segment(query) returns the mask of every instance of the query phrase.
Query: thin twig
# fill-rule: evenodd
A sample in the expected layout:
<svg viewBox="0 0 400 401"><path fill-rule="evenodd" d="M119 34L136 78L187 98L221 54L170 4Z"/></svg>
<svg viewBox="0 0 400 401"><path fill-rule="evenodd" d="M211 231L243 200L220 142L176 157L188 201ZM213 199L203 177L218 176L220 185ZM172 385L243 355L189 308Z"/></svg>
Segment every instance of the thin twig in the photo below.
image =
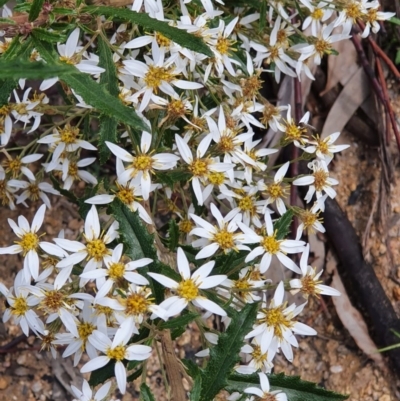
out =
<svg viewBox="0 0 400 401"><path fill-rule="evenodd" d="M361 63L364 69L372 84L374 90L379 99L383 104L389 115L393 131L395 135L396 141L400 153L400 135L392 108L388 97L385 97L384 91L379 83L371 66L368 61L365 53L361 43L357 35L353 33L351 39L353 43L360 58Z"/></svg>

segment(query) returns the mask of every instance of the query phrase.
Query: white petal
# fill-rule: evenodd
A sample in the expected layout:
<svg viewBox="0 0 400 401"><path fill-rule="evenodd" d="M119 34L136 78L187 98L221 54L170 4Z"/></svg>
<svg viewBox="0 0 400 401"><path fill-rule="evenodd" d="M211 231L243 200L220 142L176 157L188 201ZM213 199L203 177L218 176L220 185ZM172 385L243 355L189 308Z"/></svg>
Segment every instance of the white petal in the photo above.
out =
<svg viewBox="0 0 400 401"><path fill-rule="evenodd" d="M197 304L204 309L218 315L223 316L227 316L227 313L218 305L212 301L208 299L200 297L197 297L195 301L196 301L196 305Z"/></svg>
<svg viewBox="0 0 400 401"><path fill-rule="evenodd" d="M81 368L80 372L83 373L87 373L99 369L107 364L110 360L110 358L106 356L100 356L98 357L93 359L88 362Z"/></svg>
<svg viewBox="0 0 400 401"><path fill-rule="evenodd" d="M149 272L148 275L160 283L165 287L173 289L175 289L178 287L178 283L175 281L163 275L156 273Z"/></svg>

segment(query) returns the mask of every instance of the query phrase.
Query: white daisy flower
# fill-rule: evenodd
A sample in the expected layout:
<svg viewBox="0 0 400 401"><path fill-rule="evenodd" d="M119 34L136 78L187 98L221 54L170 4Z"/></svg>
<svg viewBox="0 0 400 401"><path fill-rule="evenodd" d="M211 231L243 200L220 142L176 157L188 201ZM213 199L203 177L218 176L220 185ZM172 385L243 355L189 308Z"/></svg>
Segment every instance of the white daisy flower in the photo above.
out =
<svg viewBox="0 0 400 401"><path fill-rule="evenodd" d="M319 2L316 6L312 5L309 0L301 0L299 1L309 9L310 13L305 19L302 25L302 30L305 31L311 25L311 32L314 37L320 32L322 27L322 23L326 21L330 18L334 11L334 9L330 8L328 3L323 1Z"/></svg>
<svg viewBox="0 0 400 401"><path fill-rule="evenodd" d="M247 365L240 365L234 368L236 372L243 374L251 374L256 372L261 371L265 373L271 373L273 366L272 360L274 359L277 349L272 346L277 344L271 344L267 351L263 352L261 348L256 339L253 339L252 344L245 344L241 349L241 353L244 354Z"/></svg>
<svg viewBox="0 0 400 401"><path fill-rule="evenodd" d="M329 177L329 171L325 162L321 160L315 160L307 165L313 171L312 175L308 175L298 178L293 181L293 185L298 185L302 186L306 185L310 185L309 189L304 199L305 199L307 203L311 202L313 195L316 194L317 199L321 198L324 191L332 200L336 195L336 191L331 187L338 184L338 182L336 179Z"/></svg>
<svg viewBox="0 0 400 401"><path fill-rule="evenodd" d="M192 186L199 205L203 205L204 200L203 197L203 191L200 183L207 184L208 175L212 172L224 172L232 169L235 165L227 163L220 163L209 157L204 157L213 138L208 134L199 144L196 153L195 159L189 146L183 138L176 134L175 137L175 141L180 154L183 160L188 164L188 168L192 176Z"/></svg>
<svg viewBox="0 0 400 401"><path fill-rule="evenodd" d="M202 289L208 289L216 287L224 281L227 277L226 275L219 275L209 276L216 262L212 261L207 263L198 268L194 273L191 273L189 263L183 250L178 247L177 254L177 262L178 270L182 279L178 282L170 278L160 274L154 273L147 274L166 287L172 289L177 295L172 296L163 301L159 306L168 311L169 316L173 316L180 313L190 302L196 306L221 316L227 316L226 312L218 305L200 294Z"/></svg>
<svg viewBox="0 0 400 401"><path fill-rule="evenodd" d="M35 177L29 168L25 164L33 163L39 160L44 154L32 154L22 157L22 158L18 156L14 159L10 158L5 160L6 173L11 173L13 178L17 178L21 174L25 175L30 181L35 181Z"/></svg>
<svg viewBox="0 0 400 401"><path fill-rule="evenodd" d="M86 245L79 242L61 238L54 238L54 242L59 246L72 254L60 261L57 265L57 267L61 268L80 263L85 259L89 260L86 265L83 272L91 271L101 266L107 255L111 255L111 251L106 246L113 241L118 235L117 229L119 224L115 221L104 235L101 231L99 217L96 207L92 206L85 219L84 232L84 236L86 240Z"/></svg>
<svg viewBox="0 0 400 401"><path fill-rule="evenodd" d="M260 344L262 352L267 352L273 342L277 342L277 346L281 349L286 358L291 362L293 359L293 355L292 346L298 347L298 343L294 334L307 335L316 335L317 333L314 329L302 323L293 320L297 315L301 313L306 303L296 307L295 304L288 306L284 299L285 292L284 287L284 283L280 282L276 289L274 296L269 305L263 302L262 307L257 315L257 319L252 331L244 337L247 339L256 337L258 344Z"/></svg>
<svg viewBox="0 0 400 401"><path fill-rule="evenodd" d="M196 223L200 227L196 227L188 234L195 235L201 238L193 242L192 246L196 248L199 247L203 248L196 254L196 259L202 259L207 258L215 254L220 248L225 254L231 251L246 250L250 249L246 246L242 245L244 238L243 232L236 232L238 228L238 222L242 219L242 215L233 210L224 217L213 202L210 206L211 212L217 222L217 225L213 225L195 214L190 214L190 216Z"/></svg>
<svg viewBox="0 0 400 401"><path fill-rule="evenodd" d="M296 234L296 238L298 241L301 237L304 231L306 231L308 235L314 233L317 231L323 233L326 231L322 223L322 218L319 218L321 211L324 211L324 203L328 195L325 194L314 202L314 205L309 209L304 209L300 211L298 216L300 221Z"/></svg>
<svg viewBox="0 0 400 401"><path fill-rule="evenodd" d="M164 153L154 154L150 150L151 146L152 136L149 132L142 131L140 150L136 156L131 155L130 153L118 146L110 142L106 142L106 144L113 154L124 161L130 163L129 167L118 178L119 180L126 181L137 176L140 177L142 195L144 200L148 200L151 188L151 174L153 174L155 170L168 170L174 168L179 158L177 156L170 153Z"/></svg>
<svg viewBox="0 0 400 401"><path fill-rule="evenodd" d="M260 266L261 273L265 273L268 269L271 263L273 256L276 256L283 265L296 273L302 273L299 268L286 254L290 254L302 252L304 249L305 242L296 240L277 239L277 232L274 230L272 220L268 212L265 215L265 221L264 234L259 235L243 223L239 222L238 223L244 234L244 238L243 243L251 244L254 243L260 243L246 257L245 262L247 263L262 255Z"/></svg>
<svg viewBox="0 0 400 401"><path fill-rule="evenodd" d="M23 269L27 283L30 282L31 276L36 280L39 274L39 258L38 254L39 248L46 252L58 254L56 256L64 256L56 250L53 244L46 242L40 241L40 237L37 233L42 225L45 216L46 206L42 205L36 213L30 225L27 219L23 216L18 216L18 226L12 219L7 219L10 226L19 239L19 241L16 241L16 245L12 245L4 248L0 248L0 254L15 254L22 253L24 258Z"/></svg>
<svg viewBox="0 0 400 401"><path fill-rule="evenodd" d="M0 140L1 146L6 146L8 143L10 139L12 132L12 121L11 117L7 114L8 115L2 116L0 118Z"/></svg>
<svg viewBox="0 0 400 401"><path fill-rule="evenodd" d="M79 168L86 167L91 164L98 159L94 157L92 158L88 158L82 159L78 161L73 161L69 159L65 158L62 162L61 168L54 169L62 171L63 190L69 190L75 181L83 181L92 185L96 185L98 182L95 176L88 172Z"/></svg>
<svg viewBox="0 0 400 401"><path fill-rule="evenodd" d="M0 291L6 299L9 306L4 310L2 321L5 323L12 317L15 324L20 326L24 334L28 337L30 329L37 334L39 333L44 334L45 328L42 322L32 308L33 306L29 292L25 287L30 283L25 277L24 273L21 269L17 274L14 281L14 286L8 290L3 283L0 282Z"/></svg>
<svg viewBox="0 0 400 401"><path fill-rule="evenodd" d="M125 360L134 361L132 360L141 361L145 360L150 357L152 350L150 346L134 344L127 346L128 339L125 341L121 342L111 341L108 336L97 330L96 330L90 335L89 340L95 348L106 355L96 357L85 364L81 369L81 373L87 373L99 369L107 364L111 360L115 361L114 373L116 378L118 387L121 393L124 394L126 390L126 370L122 361Z"/></svg>
<svg viewBox="0 0 400 401"><path fill-rule="evenodd" d="M280 167L275 174L274 178L273 183L269 184L265 184L263 180L260 180L257 185L260 191L266 193L267 197L266 201L266 205L268 205L275 202L277 210L281 216L287 211L284 200L288 196L291 185L283 184L283 180L290 166L290 162L287 162Z"/></svg>
<svg viewBox="0 0 400 401"><path fill-rule="evenodd" d="M28 134L33 132L39 127L41 120L42 113L35 111L36 106L37 106L41 103L40 99L36 99L30 100L28 97L30 92L33 88L28 88L24 93L22 100L21 101L15 89L13 92L16 102L12 109L11 113L16 121L22 121L26 125L33 117L34 122L31 128L28 132Z"/></svg>
<svg viewBox="0 0 400 401"><path fill-rule="evenodd" d="M323 271L322 269L319 273L316 273L316 269L309 265L308 264L309 251L310 247L308 243L306 248L302 255L300 262L300 266L302 274L302 277L298 279L294 279L290 280L291 292L293 295L300 291L306 299L311 295L312 296L319 297L319 295L340 296L341 294L340 292L333 288L322 284L322 281L318 281Z"/></svg>
<svg viewBox="0 0 400 401"><path fill-rule="evenodd" d="M47 193L54 195L60 195L59 191L55 190L52 185L46 182L41 182L33 181L29 180L29 182L20 180L13 180L8 181L10 186L18 189L23 189L23 191L20 195L16 197L17 204L24 203L28 199L35 203L39 199L41 199L47 208L51 209L51 203Z"/></svg>
<svg viewBox="0 0 400 401"><path fill-rule="evenodd" d="M98 287L98 291L95 299L103 297L107 295L115 284L120 284L121 280L125 280L131 283L144 286L150 284L146 278L134 271L138 268L146 266L154 261L148 258L144 258L126 263L121 262L121 258L123 255L123 244L119 244L113 251L111 256L106 255L104 259L106 269L98 269L85 272L80 275L80 277L88 279L99 279L108 277L106 281L101 280L102 284Z"/></svg>
<svg viewBox="0 0 400 401"><path fill-rule="evenodd" d="M268 378L265 373L259 373L260 383L261 389L257 387L250 387L245 389L244 392L247 394L252 394L260 398L258 399L266 400L270 399L276 401L287 401L287 395L280 390L270 391L270 386Z"/></svg>
<svg viewBox="0 0 400 401"><path fill-rule="evenodd" d="M323 139L318 136L315 137L314 140L307 140L308 145L303 148L305 152L313 154L315 153L317 158L321 160L325 161L326 165L329 165L333 158L335 153L340 152L348 148L351 145L334 145L334 143L338 138L340 136L340 132L336 132Z"/></svg>

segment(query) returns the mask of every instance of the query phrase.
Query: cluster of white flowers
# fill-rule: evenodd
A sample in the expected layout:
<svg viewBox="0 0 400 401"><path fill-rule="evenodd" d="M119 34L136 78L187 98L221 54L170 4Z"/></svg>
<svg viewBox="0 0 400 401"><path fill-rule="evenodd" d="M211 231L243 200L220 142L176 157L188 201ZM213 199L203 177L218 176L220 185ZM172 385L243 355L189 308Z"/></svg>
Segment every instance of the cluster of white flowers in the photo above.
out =
<svg viewBox="0 0 400 401"><path fill-rule="evenodd" d="M0 283L0 291L8 301L2 320L14 319L26 335L31 331L41 338L44 347L57 356L57 349L63 347L62 357L73 356L77 366L84 352L90 357L80 372L91 372L113 361L118 388L123 394L126 389L126 361L145 361L150 355L155 334L139 343L130 340L144 325L149 328L157 317L165 321L189 308L221 316L227 328L231 321L222 305L227 304L239 310L247 303L259 302L257 319L242 349L242 363L235 368L241 373L260 372L260 388L247 388L248 400L265 399L287 400L283 392L271 392L266 374L271 372L275 354L281 352L291 362L293 358L292 347L299 346L295 335L314 335L316 330L296 320L312 296L340 294L319 280L321 273L308 265L309 247L303 235L314 231L325 232L320 216L326 197L335 198L337 181L329 175L329 166L335 153L346 149L348 145L335 145L339 132L324 139L309 133L309 112L298 122L293 119L291 107L276 107L261 95L262 75L272 71L278 83L282 73L299 79L303 74L314 80L308 63L320 64L322 56L333 53L332 44L349 38L352 25L361 21L365 26L363 37L380 29L379 22L394 15L379 11L379 1L351 0L336 2L299 0L295 8L292 1L269 1L265 16L250 8L234 8L229 15L209 0L201 0L202 8L187 1L164 7L161 0L134 0L132 8L203 39L213 53L213 58L185 48L156 32L152 33L128 24L119 25L109 43L119 80L119 99L134 110L149 127L149 132L136 132L122 124L118 126L118 144L105 142L115 161L116 179L84 202L93 205L86 216L82 235L75 240L65 239L63 232L51 242L43 241L40 231L50 200L47 194L60 195L60 191L74 189L78 180L94 186L102 179L86 170L97 165L97 133L86 124L94 109L72 90L67 93L68 105L52 104L44 92L60 81L57 77L43 81L37 91L27 88L23 79L18 82L23 91L14 91L9 103L0 108L0 137L4 158L0 173L0 197L2 204L12 209L28 200L42 202L31 224L22 216L8 222L18 239L15 244L0 249L1 254L23 254L23 266L10 290ZM141 269L155 262L148 258L130 260L119 233L119 225L112 215L102 224L97 209L118 199L161 235L161 228L156 225L157 206L162 202L176 220L180 236L175 258L180 280L159 273L141 273ZM65 44L58 44L59 59L98 79L106 70L98 66L99 56L89 51L95 43L78 27L70 32ZM276 166L268 164L268 156L289 144L298 147L308 161L309 175L288 177L290 162ZM220 275L213 272L217 256L240 252L245 255L243 264ZM282 237L275 226L281 216L291 212L300 220L294 240ZM283 135L278 148L258 148L261 140L254 131L269 127ZM274 258L295 277L275 284L269 278L269 269ZM289 195L296 186L308 186L305 209L290 206ZM151 290L151 279L166 287L165 300L158 305ZM85 381L82 391L72 388L78 400L92 399L92 391ZM303 293L305 303L287 305L284 294ZM111 386L109 381L96 392L94 400L106 398ZM28 145L18 146L16 138L22 131L30 141ZM186 247L194 247L196 253L191 264L185 252ZM52 174L60 183L57 191L45 175ZM220 303L208 299L205 290L213 289ZM6 38L0 47L5 55L11 42ZM32 62L42 58L35 49L31 56ZM48 127L49 118L54 114L60 117ZM299 265L289 255L301 255ZM218 339L212 338L204 343L213 345ZM4 16L11 17L13 13L6 8ZM258 29L263 19L267 28Z"/></svg>

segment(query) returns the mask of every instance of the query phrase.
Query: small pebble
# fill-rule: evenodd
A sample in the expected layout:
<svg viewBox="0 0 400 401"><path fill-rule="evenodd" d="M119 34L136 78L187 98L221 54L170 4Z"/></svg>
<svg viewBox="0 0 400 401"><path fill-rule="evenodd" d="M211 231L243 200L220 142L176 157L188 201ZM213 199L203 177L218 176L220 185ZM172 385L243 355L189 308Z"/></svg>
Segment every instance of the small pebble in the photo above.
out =
<svg viewBox="0 0 400 401"><path fill-rule="evenodd" d="M7 379L6 379L2 377L0 379L0 390L3 390L7 388L9 384Z"/></svg>
<svg viewBox="0 0 400 401"><path fill-rule="evenodd" d="M42 390L43 386L41 382L40 381L36 381L35 384L34 382L31 388L33 392L40 392Z"/></svg>
<svg viewBox="0 0 400 401"><path fill-rule="evenodd" d="M379 401L391 401L391 396L386 394L384 395L382 395L379 399Z"/></svg>
<svg viewBox="0 0 400 401"><path fill-rule="evenodd" d="M30 374L31 373L33 373L30 370L24 367L19 367L14 371L15 375L20 376L26 376Z"/></svg>
<svg viewBox="0 0 400 401"><path fill-rule="evenodd" d="M339 373L343 371L343 367L339 365L334 365L330 367L330 372L333 373Z"/></svg>
<svg viewBox="0 0 400 401"><path fill-rule="evenodd" d="M20 365L25 365L27 358L25 353L21 354L19 357L18 355L17 362Z"/></svg>

